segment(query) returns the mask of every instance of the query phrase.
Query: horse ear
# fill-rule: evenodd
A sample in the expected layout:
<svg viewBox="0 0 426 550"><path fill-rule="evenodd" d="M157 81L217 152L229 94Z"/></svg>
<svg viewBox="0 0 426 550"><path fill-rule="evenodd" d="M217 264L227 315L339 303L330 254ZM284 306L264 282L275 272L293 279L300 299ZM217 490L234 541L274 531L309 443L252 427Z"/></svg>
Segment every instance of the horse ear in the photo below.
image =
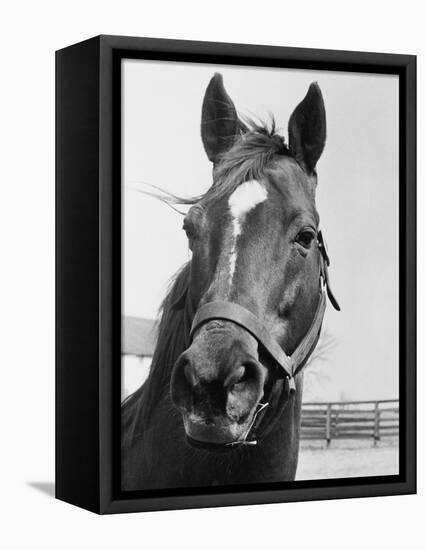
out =
<svg viewBox="0 0 426 550"><path fill-rule="evenodd" d="M315 82L311 84L305 97L295 109L290 118L288 130L289 136L289 147L292 152L300 164L302 164L308 173L314 173L316 165L323 151L326 139L326 116L324 103L321 91L317 83Z"/></svg>
<svg viewBox="0 0 426 550"><path fill-rule="evenodd" d="M232 145L240 127L240 124L234 104L224 88L222 75L216 72L210 82L206 90L202 108L201 134L204 147L210 161L215 162L220 154L226 152Z"/></svg>

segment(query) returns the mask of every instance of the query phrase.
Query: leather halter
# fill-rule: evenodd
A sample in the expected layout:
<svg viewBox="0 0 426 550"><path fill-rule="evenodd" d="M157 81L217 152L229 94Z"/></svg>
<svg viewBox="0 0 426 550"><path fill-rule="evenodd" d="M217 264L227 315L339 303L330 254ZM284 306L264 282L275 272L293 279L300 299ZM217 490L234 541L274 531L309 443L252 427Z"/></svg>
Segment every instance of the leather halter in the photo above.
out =
<svg viewBox="0 0 426 550"><path fill-rule="evenodd" d="M223 320L230 321L243 328L258 341L274 360L281 369L287 382L290 393L294 393L296 389L294 378L304 368L318 341L326 308L327 294L335 310L340 311L340 307L330 288L328 273L328 268L330 261L321 232L317 234L317 242L320 253L320 264L319 287L320 295L318 305L312 323L306 334L294 351L290 356L285 353L278 341L273 338L264 324L252 313L242 306L233 302L217 301L207 303L200 307L194 317L190 333L191 341L196 330L202 325L212 320ZM251 423L243 439L227 444L228 446L241 445L257 445L257 440L248 441L247 438L255 423L259 421L259 416L269 404L263 404L255 413Z"/></svg>

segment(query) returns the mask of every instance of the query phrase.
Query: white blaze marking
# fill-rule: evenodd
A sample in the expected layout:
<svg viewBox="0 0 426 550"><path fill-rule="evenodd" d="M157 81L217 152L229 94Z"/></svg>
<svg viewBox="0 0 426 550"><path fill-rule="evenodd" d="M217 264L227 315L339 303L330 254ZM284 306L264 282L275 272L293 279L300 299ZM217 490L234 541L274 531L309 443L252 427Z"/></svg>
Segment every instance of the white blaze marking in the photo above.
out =
<svg viewBox="0 0 426 550"><path fill-rule="evenodd" d="M265 201L267 197L267 192L265 186L256 180L252 180L243 183L233 192L228 201L232 218L232 225L233 229L232 236L232 241L230 257L229 284L231 290L233 277L235 272L237 257L237 237L241 234L244 221L248 213L259 204Z"/></svg>

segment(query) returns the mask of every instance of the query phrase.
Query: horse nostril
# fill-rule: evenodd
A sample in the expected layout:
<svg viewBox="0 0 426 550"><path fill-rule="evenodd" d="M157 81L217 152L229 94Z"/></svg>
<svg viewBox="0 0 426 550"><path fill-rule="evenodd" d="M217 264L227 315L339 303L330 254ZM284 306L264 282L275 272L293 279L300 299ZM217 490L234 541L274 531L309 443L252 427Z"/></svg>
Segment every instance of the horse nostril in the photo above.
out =
<svg viewBox="0 0 426 550"><path fill-rule="evenodd" d="M193 367L187 353L185 351L177 360L173 369L171 381L171 397L176 406L183 408L190 397L192 389L196 383Z"/></svg>
<svg viewBox="0 0 426 550"><path fill-rule="evenodd" d="M190 362L187 362L183 369L185 377L190 386L193 387L196 385L197 381L194 370Z"/></svg>
<svg viewBox="0 0 426 550"><path fill-rule="evenodd" d="M227 389L232 392L232 388L237 384L243 381L245 377L246 373L246 369L243 365L233 371L226 379L224 384Z"/></svg>
<svg viewBox="0 0 426 550"><path fill-rule="evenodd" d="M243 389L254 384L256 385L259 381L260 374L258 364L254 361L249 361L244 363L239 367L232 372L230 376L226 379L225 385L230 392Z"/></svg>
<svg viewBox="0 0 426 550"><path fill-rule="evenodd" d="M228 417L232 420L239 423L246 421L256 404L262 396L265 379L263 372L259 363L253 359L245 362L235 370L228 378L229 385L227 387L227 404L226 409Z"/></svg>

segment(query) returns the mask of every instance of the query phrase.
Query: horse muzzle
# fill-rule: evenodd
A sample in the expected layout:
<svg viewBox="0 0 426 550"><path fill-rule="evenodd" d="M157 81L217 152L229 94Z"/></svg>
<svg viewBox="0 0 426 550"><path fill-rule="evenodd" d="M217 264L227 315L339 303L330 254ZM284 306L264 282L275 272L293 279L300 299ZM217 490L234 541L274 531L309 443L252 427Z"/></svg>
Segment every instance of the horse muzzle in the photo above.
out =
<svg viewBox="0 0 426 550"><path fill-rule="evenodd" d="M231 323L214 321L202 327L191 345L178 359L173 369L171 383L171 396L175 405L181 412L186 435L190 443L207 448L211 446L226 446L243 440L250 427L264 393L264 389L268 372L266 367L259 362L257 341L245 331Z"/></svg>

